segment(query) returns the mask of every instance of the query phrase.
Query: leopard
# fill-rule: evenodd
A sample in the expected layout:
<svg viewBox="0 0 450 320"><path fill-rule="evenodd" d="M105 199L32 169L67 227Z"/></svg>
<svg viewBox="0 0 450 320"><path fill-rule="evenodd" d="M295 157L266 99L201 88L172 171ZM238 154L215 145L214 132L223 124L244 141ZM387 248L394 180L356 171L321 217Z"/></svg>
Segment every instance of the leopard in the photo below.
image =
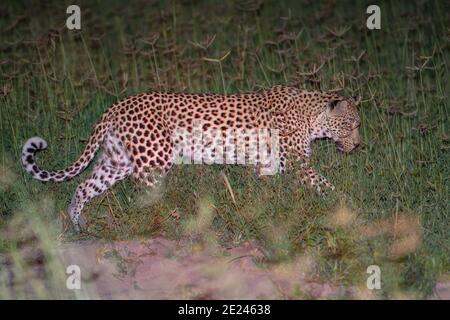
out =
<svg viewBox="0 0 450 320"><path fill-rule="evenodd" d="M359 130L361 123L358 108L361 98L341 95L334 91L309 90L285 85L276 85L271 87L251 92L243 92L226 94L214 93L192 93L161 91L151 91L126 97L112 104L97 121L82 153L75 162L64 169L52 171L41 169L35 162L36 153L44 150L49 146L43 138L36 136L29 139L24 143L21 154L21 162L25 171L35 179L45 182L61 182L70 180L84 171L93 160L99 150L92 172L88 178L77 186L68 209L68 215L76 232L82 231L80 216L85 206L90 201L112 187L118 182L130 176L135 184L154 188L177 162L180 148L175 147L185 144L186 149L194 150L196 146L204 151L212 141L201 141L190 147L181 134L175 134L180 128L191 134L196 126L205 131L213 129L222 132L229 130L267 130L274 133L269 137L276 137L277 147L277 161L276 174L282 174L293 169L300 184L313 188L322 194L335 189L334 185L315 170L311 164L312 141L319 139L331 139L335 144L337 150L345 154L350 153L361 143ZM227 143L236 142L222 135L225 152L236 154L236 148L228 148ZM251 164L255 168L268 166L267 162L258 161L258 157ZM244 138L244 144L248 146L249 136Z"/></svg>

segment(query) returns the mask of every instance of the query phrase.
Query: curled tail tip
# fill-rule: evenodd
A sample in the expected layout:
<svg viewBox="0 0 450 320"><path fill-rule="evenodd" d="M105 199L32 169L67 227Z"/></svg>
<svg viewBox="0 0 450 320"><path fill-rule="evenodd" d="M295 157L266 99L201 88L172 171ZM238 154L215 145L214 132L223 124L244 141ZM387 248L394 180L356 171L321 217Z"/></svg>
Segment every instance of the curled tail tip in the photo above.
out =
<svg viewBox="0 0 450 320"><path fill-rule="evenodd" d="M46 149L48 145L46 141L45 140L41 138L36 136L31 138L26 141L22 149L22 153L24 154L29 153L33 154L38 151L40 151Z"/></svg>
<svg viewBox="0 0 450 320"><path fill-rule="evenodd" d="M47 148L47 142L43 139L39 137L32 137L26 141L22 149L22 154L21 156L22 164L25 170L35 178L40 171L40 170L35 164L34 156L36 152L43 150Z"/></svg>

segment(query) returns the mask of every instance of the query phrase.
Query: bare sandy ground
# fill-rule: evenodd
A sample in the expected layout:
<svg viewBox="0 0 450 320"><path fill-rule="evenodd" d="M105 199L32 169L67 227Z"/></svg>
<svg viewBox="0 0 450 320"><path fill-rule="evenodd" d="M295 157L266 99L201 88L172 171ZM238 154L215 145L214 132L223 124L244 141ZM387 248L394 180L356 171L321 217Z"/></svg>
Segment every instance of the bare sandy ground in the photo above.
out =
<svg viewBox="0 0 450 320"><path fill-rule="evenodd" d="M314 258L307 256L299 257L288 263L274 264L261 263L265 254L253 243L249 242L230 248L224 248L216 244L206 244L198 241L186 239L178 241L157 237L152 239L111 242L97 241L83 241L59 244L52 254L52 260L58 262L59 268L66 268L71 265L78 266L81 273L81 289L72 291L70 297L85 299L336 299L340 298L361 299L377 299L376 294L364 286L348 288L317 280L314 276ZM22 252L29 264L33 265L31 278L44 278L50 276L45 270L46 260L40 251L27 246ZM446 282L438 283L430 299L450 299L450 284ZM13 274L10 274L10 289L14 292L22 290L30 291L30 281L15 282ZM8 262L0 259L1 268L8 268ZM62 283L68 276L63 273ZM59 298L53 294L52 298Z"/></svg>
<svg viewBox="0 0 450 320"><path fill-rule="evenodd" d="M84 290L90 298L114 299L119 298L172 299L258 299L289 298L295 293L304 297L327 298L344 294L344 289L330 285L305 280L305 273L291 265L281 267L266 268L258 266L258 262L263 258L263 254L256 245L248 242L236 247L225 249L217 246L211 247L198 246L194 243L178 242L159 237L148 240L138 241L125 241L101 244L97 242L87 242L64 244L59 250L65 265L74 264L79 265L83 275L82 285Z"/></svg>

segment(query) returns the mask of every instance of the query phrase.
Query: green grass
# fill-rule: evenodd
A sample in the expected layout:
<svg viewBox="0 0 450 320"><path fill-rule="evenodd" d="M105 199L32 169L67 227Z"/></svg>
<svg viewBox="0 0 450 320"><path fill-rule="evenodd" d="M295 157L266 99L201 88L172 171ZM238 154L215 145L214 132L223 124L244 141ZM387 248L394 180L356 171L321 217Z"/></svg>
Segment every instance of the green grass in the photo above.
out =
<svg viewBox="0 0 450 320"><path fill-rule="evenodd" d="M254 1L137 2L130 5L116 0L103 6L99 1L82 1L82 32L65 29L66 5L58 1L35 2L30 5L7 1L1 4L0 81L0 229L11 232L19 218L39 215L41 226L52 226L56 231L47 236L48 241L71 241L83 238L116 239L146 237L161 233L176 239L190 230L186 227L204 203L213 204L209 229L224 245L254 238L267 250L267 263L280 263L311 251L319 259L316 274L322 280L356 286L365 285L367 266L374 264L381 266L383 287L376 295L382 299L402 296L423 297L430 293L436 281L448 275L450 246L449 93L449 6L443 1L422 1L420 5L405 1L381 2L382 29L371 31L366 28L366 8L371 2L268 1L261 5ZM257 90L276 83L321 90L341 89L344 95L361 95L362 147L350 155L340 155L330 141L316 142L313 148L313 165L336 186L337 191L324 198L300 187L293 174L257 179L249 168L212 166L185 166L174 168L158 191L146 196L134 192L132 181L124 181L96 200L84 211L88 224L88 234L79 236L67 229L68 221L64 213L76 187L89 172L63 184L45 184L31 179L20 167L20 149L27 138L37 134L47 140L51 148L39 155L38 164L44 168L53 169L66 167L81 153L95 121L107 107L119 98L142 91L159 90L202 92L233 92ZM0 254L10 254L22 235L20 230L11 237L0 237ZM348 224L335 226L332 215L339 207L354 220ZM231 189L225 188L222 172L228 177ZM179 222L170 216L174 209L180 214ZM397 228L397 221L405 221L406 228ZM400 246L400 254L393 254L394 246ZM386 231L371 235L373 228ZM414 243L410 248L403 240ZM223 60L212 62L229 53Z"/></svg>

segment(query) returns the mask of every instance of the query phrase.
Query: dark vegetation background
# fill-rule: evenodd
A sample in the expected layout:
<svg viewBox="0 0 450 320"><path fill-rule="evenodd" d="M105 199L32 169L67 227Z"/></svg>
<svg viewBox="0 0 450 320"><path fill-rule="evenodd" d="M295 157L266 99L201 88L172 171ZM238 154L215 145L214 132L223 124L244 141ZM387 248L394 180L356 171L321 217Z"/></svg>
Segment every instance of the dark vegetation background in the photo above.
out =
<svg viewBox="0 0 450 320"><path fill-rule="evenodd" d="M197 233L197 241L216 241L223 245L232 245L254 238L266 251L266 264L283 263L307 252L318 261L314 274L318 279L346 285L365 285L367 265L377 264L382 268L383 289L376 294L382 298L423 297L430 293L436 281L448 281L450 241L449 173L449 46L450 10L448 1L380 1L382 30L367 30L366 1L76 1L81 8L82 31L70 31L65 28L67 1L1 1L0 13L0 256L12 255L18 270L27 269L16 250L26 241L50 248L58 243L83 239L121 239L151 237L158 234L175 239ZM65 184L46 184L33 180L21 170L19 158L22 145L30 136L39 135L49 142L49 149L39 155L38 164L47 169L63 168L76 159L83 149L95 121L108 106L118 99L137 92L156 90L200 92L234 92L258 90L276 84L285 84L317 90L339 90L348 95L361 95L362 147L350 156L338 154L332 142L321 141L314 144L312 164L336 186L337 191L324 198L300 187L294 175L276 176L258 179L250 168L211 166L187 166L174 168L161 188L143 194L134 192L131 181L125 181L92 202L84 212L88 225L87 233L79 236L71 232L65 212L76 186L87 176L87 172Z"/></svg>

